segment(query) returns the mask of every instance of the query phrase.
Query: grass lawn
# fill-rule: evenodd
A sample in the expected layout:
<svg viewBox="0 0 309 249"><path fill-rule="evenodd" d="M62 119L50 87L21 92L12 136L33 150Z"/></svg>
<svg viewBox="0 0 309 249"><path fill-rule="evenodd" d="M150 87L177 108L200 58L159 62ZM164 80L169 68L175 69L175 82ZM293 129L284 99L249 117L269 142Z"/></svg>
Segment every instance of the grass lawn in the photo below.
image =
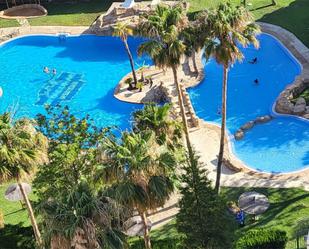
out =
<svg viewBox="0 0 309 249"><path fill-rule="evenodd" d="M251 221L249 215L246 220L249 220L244 228L239 229L239 232L262 226L272 228L278 228L286 231L290 239L286 249L295 249L295 240L292 239L293 229L300 219L309 217L309 193L300 189L276 189L254 188L223 188L222 192L226 195L227 199L236 202L240 194L246 191L256 191L264 194L270 199L270 208L262 215L259 218L256 222ZM172 238L178 235L175 225L175 221L173 221L157 230L151 231L151 238L154 240L162 240L166 238Z"/></svg>
<svg viewBox="0 0 309 249"><path fill-rule="evenodd" d="M278 25L285 28L293 33L309 48L309 5L308 0L277 0L277 5L275 6L270 5L272 0L248 0L246 1L252 5L247 6L252 12L256 20L269 23ZM214 7L223 0L189 0L191 6L190 11L198 11L204 8ZM241 0L232 0L230 1L236 4L240 4Z"/></svg>
<svg viewBox="0 0 309 249"><path fill-rule="evenodd" d="M29 21L31 25L50 25L48 26L56 25L79 26L87 26L91 25L96 18L101 14L107 11L110 6L114 0L91 0L89 1L85 1L77 3L63 3L59 2L53 3L43 3L44 7L48 10L48 16L44 17L32 19Z"/></svg>
<svg viewBox="0 0 309 249"><path fill-rule="evenodd" d="M14 27L19 26L18 22L16 20L0 19L0 28L10 27Z"/></svg>
<svg viewBox="0 0 309 249"><path fill-rule="evenodd" d="M23 209L20 202L11 202L5 199L4 196L5 191L7 188L9 184L2 184L4 185L0 185L0 209L4 216L4 220L5 224L10 224L14 225L16 224L23 223L23 226L29 226L30 224L30 219L28 218L28 214L26 210L27 209ZM33 199L34 197L31 193L30 195L30 199Z"/></svg>
<svg viewBox="0 0 309 249"><path fill-rule="evenodd" d="M240 229L239 232L262 226L282 229L286 231L290 239L287 249L295 249L295 241L292 237L294 227L298 222L301 219L309 217L309 193L300 189L295 188L289 189L243 188L223 188L222 193L226 196L227 200L236 201L240 195L242 193L246 191L256 191L264 194L270 199L270 208L262 215L259 218L256 222L251 221L249 215L247 218L247 223L245 227ZM0 185L0 208L4 214L5 224L16 224L23 222L24 227L30 225L30 222L26 210L21 209L21 204L18 202L9 202L4 197L4 193L8 185L9 184ZM174 237L178 235L175 225L175 221L172 222L159 229L152 231L151 236L152 240L161 240ZM34 196L30 194L30 198L34 199Z"/></svg>

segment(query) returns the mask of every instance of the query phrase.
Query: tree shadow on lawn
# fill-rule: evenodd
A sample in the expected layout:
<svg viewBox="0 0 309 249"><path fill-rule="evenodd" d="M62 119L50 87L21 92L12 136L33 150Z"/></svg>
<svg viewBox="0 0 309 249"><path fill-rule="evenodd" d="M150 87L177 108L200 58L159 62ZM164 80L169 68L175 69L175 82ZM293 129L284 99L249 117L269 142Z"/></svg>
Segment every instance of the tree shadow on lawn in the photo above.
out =
<svg viewBox="0 0 309 249"><path fill-rule="evenodd" d="M303 43L307 46L309 46L309 17L308 12L309 14L309 7L308 0L296 0L286 7L281 8L270 13L266 14L261 18L258 21L270 23L280 26L294 33L297 37L301 39Z"/></svg>
<svg viewBox="0 0 309 249"><path fill-rule="evenodd" d="M50 16L55 15L76 14L82 14L101 13L106 12L109 8L113 2L122 2L119 0L115 0L117 1L111 0L92 0L88 1L80 1L69 3L53 2L49 3L45 2L41 4L47 9L49 17Z"/></svg>

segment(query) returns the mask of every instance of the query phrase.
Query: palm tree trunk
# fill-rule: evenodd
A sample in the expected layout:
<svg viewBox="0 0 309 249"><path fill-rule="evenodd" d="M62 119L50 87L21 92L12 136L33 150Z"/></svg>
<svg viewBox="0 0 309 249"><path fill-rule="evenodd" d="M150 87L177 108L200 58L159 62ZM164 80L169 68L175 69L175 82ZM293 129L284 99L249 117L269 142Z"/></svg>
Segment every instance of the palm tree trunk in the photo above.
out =
<svg viewBox="0 0 309 249"><path fill-rule="evenodd" d="M198 70L196 62L196 53L194 50L192 53L192 60L194 69L196 74L198 74Z"/></svg>
<svg viewBox="0 0 309 249"><path fill-rule="evenodd" d="M225 64L223 71L223 75L222 92L222 101L221 116L222 114L221 123L221 128L220 145L218 159L217 167L217 171L215 187L215 191L219 194L220 188L220 183L222 167L223 158L224 152L225 138L226 118L226 111L227 91L227 80L228 72L228 68Z"/></svg>
<svg viewBox="0 0 309 249"><path fill-rule="evenodd" d="M178 100L180 108L182 120L185 136L187 147L189 154L190 159L193 159L193 154L192 147L190 142L189 131L186 117L185 108L184 108L182 92L178 81L177 74L177 70L175 66L173 66L172 69L174 78L174 82L176 87L178 96Z"/></svg>
<svg viewBox="0 0 309 249"><path fill-rule="evenodd" d="M127 40L124 40L125 47L128 55L131 67L132 75L133 73L133 78L135 86L136 88L137 83L137 79L134 67L134 64L132 55L128 45ZM132 87L131 85L130 87Z"/></svg>
<svg viewBox="0 0 309 249"><path fill-rule="evenodd" d="M27 195L25 192L20 180L19 178L17 181L23 197L24 201L26 205L31 222L35 236L37 243L39 247L39 248L43 248L42 245L43 245L40 232L38 228L38 226L35 219L32 207Z"/></svg>
<svg viewBox="0 0 309 249"><path fill-rule="evenodd" d="M150 233L149 232L147 221L146 212L142 211L144 212L140 212L140 216L142 220L144 229L144 238L145 248L147 249L151 249Z"/></svg>

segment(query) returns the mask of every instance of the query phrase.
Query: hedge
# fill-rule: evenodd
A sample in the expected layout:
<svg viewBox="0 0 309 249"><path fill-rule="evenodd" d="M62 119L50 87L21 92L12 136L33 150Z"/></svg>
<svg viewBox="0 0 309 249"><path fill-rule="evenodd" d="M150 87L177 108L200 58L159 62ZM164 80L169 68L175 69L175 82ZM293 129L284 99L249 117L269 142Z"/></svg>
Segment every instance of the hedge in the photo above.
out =
<svg viewBox="0 0 309 249"><path fill-rule="evenodd" d="M0 248L3 249L34 249L35 247L35 241L33 231L31 227L23 227L20 225L11 225L7 224L9 225L5 225L5 227L0 229Z"/></svg>
<svg viewBox="0 0 309 249"><path fill-rule="evenodd" d="M288 240L287 236L285 231L274 229L265 229L261 228L259 229L251 230L245 233L236 243L236 249L284 249Z"/></svg>

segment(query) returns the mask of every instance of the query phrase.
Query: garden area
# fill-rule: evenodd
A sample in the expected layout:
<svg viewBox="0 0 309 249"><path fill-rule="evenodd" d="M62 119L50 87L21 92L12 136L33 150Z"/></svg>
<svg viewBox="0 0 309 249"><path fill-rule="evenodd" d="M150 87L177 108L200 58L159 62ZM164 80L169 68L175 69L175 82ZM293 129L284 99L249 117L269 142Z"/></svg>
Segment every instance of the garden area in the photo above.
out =
<svg viewBox="0 0 309 249"><path fill-rule="evenodd" d="M265 228L279 229L287 232L288 240L286 249L296 249L296 230L303 225L304 217L309 217L309 193L300 189L282 189L260 188L223 188L222 193L227 201L233 201L237 202L239 196L246 191L256 191L264 194L270 199L270 207L264 214L260 215L255 222L250 215L246 217L246 223L244 227L240 227L236 231L237 236L240 236L247 231L258 228ZM5 184L0 187L0 201L4 216L5 225L19 225L26 228L22 231L22 235L33 236L32 231L26 209L22 208L20 202L9 202L4 197L4 192L9 184ZM151 237L154 249L175 248L179 247L172 247L180 243L182 236L177 230L175 220L158 229L151 231ZM8 245L2 249L23 248L22 245L27 238L17 235L15 230L6 229L7 234L0 233L0 245ZM129 240L133 249L143 249L143 237L136 237ZM305 249L305 243L302 235L299 240L300 248ZM30 197L33 202L36 199L33 193ZM15 242L10 238L16 238ZM21 243L20 247L17 247L18 243Z"/></svg>

